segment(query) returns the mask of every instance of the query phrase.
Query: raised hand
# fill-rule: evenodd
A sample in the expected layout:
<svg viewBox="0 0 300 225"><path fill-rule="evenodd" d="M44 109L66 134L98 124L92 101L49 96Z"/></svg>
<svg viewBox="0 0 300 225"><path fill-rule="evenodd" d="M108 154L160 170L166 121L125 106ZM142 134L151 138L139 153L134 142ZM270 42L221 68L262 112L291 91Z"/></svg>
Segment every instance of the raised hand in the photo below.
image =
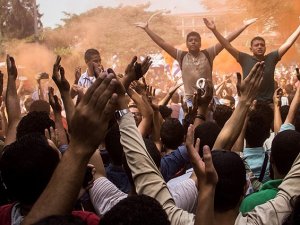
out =
<svg viewBox="0 0 300 225"><path fill-rule="evenodd" d="M64 68L60 65L61 59L60 55L59 57L58 55L55 64L53 66L53 71L52 78L53 80L56 84L60 91L61 92L69 92L70 88L70 84L69 83L65 77L65 73Z"/></svg>
<svg viewBox="0 0 300 225"><path fill-rule="evenodd" d="M48 88L49 103L51 106L54 112L56 112L60 113L62 111L62 107L60 103L59 102L58 98L55 94L54 96L54 89L51 87Z"/></svg>
<svg viewBox="0 0 300 225"><path fill-rule="evenodd" d="M194 129L193 125L190 125L188 129L186 141L187 150L190 157L190 160L192 164L197 177L199 190L202 190L206 188L215 187L218 181L218 175L214 167L212 160L211 152L208 146L204 146L203 149L203 158L202 160L199 154L200 139L198 138L196 141L195 148L194 145Z"/></svg>
<svg viewBox="0 0 300 225"><path fill-rule="evenodd" d="M259 19L257 18L251 18L253 19L244 20L243 22L245 26L248 26L254 23Z"/></svg>
<svg viewBox="0 0 300 225"><path fill-rule="evenodd" d="M18 74L17 68L15 62L14 58L8 55L7 56L6 62L7 66L7 70L8 78L11 78L16 79Z"/></svg>
<svg viewBox="0 0 300 225"><path fill-rule="evenodd" d="M137 60L137 56L134 56L131 62L127 67L125 71L125 75L123 79L122 78L122 82L126 90L127 90L129 86L132 81L140 79L148 70L150 66L152 63L151 58L147 56L143 61L142 63L138 63Z"/></svg>
<svg viewBox="0 0 300 225"><path fill-rule="evenodd" d="M52 141L56 148L58 148L60 146L60 142L59 137L58 130L53 128L54 127L50 127L50 130L46 129L45 130L45 135L47 139Z"/></svg>
<svg viewBox="0 0 300 225"><path fill-rule="evenodd" d="M238 79L237 86L238 92L240 92L241 98L240 96L240 101L244 101L248 104L250 105L256 96L261 83L263 78L264 66L264 62L257 62L251 70L247 77L242 81L240 80L242 79Z"/></svg>
<svg viewBox="0 0 300 225"><path fill-rule="evenodd" d="M91 154L99 145L104 138L109 122L112 117L117 106L117 101L118 97L117 94L114 94L118 81L115 79L113 74L102 73L99 77L90 88L89 88L76 108L70 125L71 129L71 142L83 147L91 151Z"/></svg>
<svg viewBox="0 0 300 225"><path fill-rule="evenodd" d="M203 20L207 28L211 30L216 29L215 23L213 21L206 19L208 18L203 18Z"/></svg>
<svg viewBox="0 0 300 225"><path fill-rule="evenodd" d="M74 84L78 84L79 78L80 80L81 72L81 67L76 67L75 69L74 78L75 76Z"/></svg>
<svg viewBox="0 0 300 225"><path fill-rule="evenodd" d="M140 22L134 23L135 26L140 28L145 29L148 27L148 21L146 22Z"/></svg>

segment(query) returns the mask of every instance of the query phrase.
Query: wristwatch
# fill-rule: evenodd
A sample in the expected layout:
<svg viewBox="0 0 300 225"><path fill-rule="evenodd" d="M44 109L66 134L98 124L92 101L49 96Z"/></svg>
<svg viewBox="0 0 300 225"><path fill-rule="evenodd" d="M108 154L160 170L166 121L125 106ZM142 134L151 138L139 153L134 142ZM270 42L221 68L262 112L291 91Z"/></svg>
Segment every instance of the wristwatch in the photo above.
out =
<svg viewBox="0 0 300 225"><path fill-rule="evenodd" d="M118 121L119 120L125 115L131 111L128 109L123 109L121 110L116 110L115 113L115 117Z"/></svg>

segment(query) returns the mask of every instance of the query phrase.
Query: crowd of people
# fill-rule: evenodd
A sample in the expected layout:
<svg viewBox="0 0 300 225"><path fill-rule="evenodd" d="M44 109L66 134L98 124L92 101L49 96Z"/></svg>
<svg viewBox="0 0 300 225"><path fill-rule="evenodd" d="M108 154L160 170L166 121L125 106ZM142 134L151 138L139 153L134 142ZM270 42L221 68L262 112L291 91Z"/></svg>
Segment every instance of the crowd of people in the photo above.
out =
<svg viewBox="0 0 300 225"><path fill-rule="evenodd" d="M275 66L300 35L300 25L279 49L265 55L266 50L265 41L262 37L254 37L251 42L251 55L238 51L229 43L257 19L246 20L242 27L225 38L219 33L214 22L204 19L206 25L221 42L201 51L201 36L196 32L188 33L186 42L188 51L178 50L166 42L150 29L148 22L135 24L146 32L152 40L178 61L182 71L182 81L172 81L148 72L152 62L150 57L146 57L140 63L135 55L123 74L117 74L112 68L103 68L100 52L92 48L86 50L84 57L87 68L83 74L80 68L75 69L73 85L66 78L62 58L58 56L53 66L52 79L57 87L46 86L42 81L50 78L45 72L36 77L38 88L34 93L26 93L22 82L17 82L18 72L15 59L8 54L6 59L7 73L0 72L1 109L0 182L0 225L7 225L78 225L115 224L132 225L194 224L198 225L223 224L249 225L260 224L294 225L300 223L300 110L300 73L297 67L284 68ZM213 60L224 47L241 65L243 74L235 73L217 77L213 72ZM7 87L3 88L4 75L7 80Z"/></svg>

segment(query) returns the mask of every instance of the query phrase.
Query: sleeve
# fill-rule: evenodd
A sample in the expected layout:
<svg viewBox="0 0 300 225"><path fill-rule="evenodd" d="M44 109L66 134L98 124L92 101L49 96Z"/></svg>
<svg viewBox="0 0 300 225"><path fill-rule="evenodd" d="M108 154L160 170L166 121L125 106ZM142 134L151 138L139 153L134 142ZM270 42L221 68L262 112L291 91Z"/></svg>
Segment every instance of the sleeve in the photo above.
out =
<svg viewBox="0 0 300 225"><path fill-rule="evenodd" d="M120 201L128 196L127 195L121 191L111 182L105 177L102 177L95 180L93 187L89 190L90 198L96 212L99 216L103 215L108 211Z"/></svg>
<svg viewBox="0 0 300 225"><path fill-rule="evenodd" d="M241 65L243 65L244 64L246 59L249 57L251 57L251 56L243 52L239 52L238 54L238 58L237 62Z"/></svg>
<svg viewBox="0 0 300 225"><path fill-rule="evenodd" d="M254 224L259 225L268 224L277 225L281 225L286 217L291 213L292 209L290 202L291 198L293 198L300 195L299 182L300 184L300 153L294 163L291 169L279 187L279 191L274 199L271 200L264 204L255 207L254 210L244 215L240 214L236 220L235 225L250 225Z"/></svg>
<svg viewBox="0 0 300 225"><path fill-rule="evenodd" d="M165 156L161 159L161 166L160 170L163 177L166 182L167 182L172 178L176 175L175 174L185 166L185 164L189 162L189 159L187 151L186 146L180 146L179 148L174 151L170 154Z"/></svg>
<svg viewBox="0 0 300 225"><path fill-rule="evenodd" d="M211 47L210 47L206 49L205 49L208 53L209 54L209 58L211 62L212 63L217 54L216 52L216 48L215 45Z"/></svg>
<svg viewBox="0 0 300 225"><path fill-rule="evenodd" d="M190 178L179 183L175 186L168 186L170 190L172 196L175 202L176 206L191 213L194 213L196 209L197 205L197 203L198 191L194 181Z"/></svg>
<svg viewBox="0 0 300 225"><path fill-rule="evenodd" d="M141 135L138 130L135 124L133 116L130 112L122 117L119 124L121 137L121 143L123 147L128 165L131 169L132 175L136 188L137 194L144 194L154 198L161 204L167 215L172 225L194 225L194 214L191 214L175 206L175 203L166 184L161 175L158 169L147 151L143 140Z"/></svg>
<svg viewBox="0 0 300 225"><path fill-rule="evenodd" d="M280 128L279 133L287 130L295 130L295 126L293 124L289 123L283 123Z"/></svg>

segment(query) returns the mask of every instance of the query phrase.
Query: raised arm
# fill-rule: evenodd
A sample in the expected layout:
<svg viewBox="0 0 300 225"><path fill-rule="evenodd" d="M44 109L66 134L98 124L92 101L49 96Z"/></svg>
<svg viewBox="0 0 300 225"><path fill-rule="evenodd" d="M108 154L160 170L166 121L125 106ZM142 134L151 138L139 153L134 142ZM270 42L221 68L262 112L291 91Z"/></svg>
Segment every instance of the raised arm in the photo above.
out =
<svg viewBox="0 0 300 225"><path fill-rule="evenodd" d="M71 119L74 113L75 108L70 93L70 85L66 78L65 77L65 73L64 68L60 65L61 57L59 56L58 55L55 63L53 66L53 73L52 78L56 84L60 92L61 96L64 106L66 113L66 117L68 125L70 125Z"/></svg>
<svg viewBox="0 0 300 225"><path fill-rule="evenodd" d="M282 124L282 121L280 109L281 105L282 90L283 89L279 88L277 89L276 89L273 96L274 110L274 132L277 133L278 133Z"/></svg>
<svg viewBox="0 0 300 225"><path fill-rule="evenodd" d="M8 126L7 135L5 141L5 145L6 145L10 144L16 140L16 128L19 122L21 116L21 112L19 99L17 93L16 84L16 80L18 73L15 63L15 62L14 58L7 55L7 68L8 78L7 85L6 98L6 102L5 100L6 105L8 120Z"/></svg>
<svg viewBox="0 0 300 225"><path fill-rule="evenodd" d="M206 18L203 19L203 20L205 24L214 34L220 43L216 45L215 49L218 54L224 47L234 58L238 59L238 57L239 51L233 47L230 43L232 41L237 37L239 36L242 31L243 31L249 26L257 20L255 19L253 19L244 21L244 25L239 29L232 33L226 38L222 36L216 28L216 27L213 21L210 21Z"/></svg>
<svg viewBox="0 0 300 225"><path fill-rule="evenodd" d="M294 124L295 116L298 110L300 103L300 87L298 84L297 90L290 106L290 108L288 114L284 123L286 124L289 123Z"/></svg>
<svg viewBox="0 0 300 225"><path fill-rule="evenodd" d="M22 225L27 225L32 224L47 216L56 215L65 215L71 212L82 184L87 165L91 156L99 145L104 139L108 124L115 110L117 95L113 94L116 85L116 81L113 74L102 74L89 89L84 97L76 109L70 125L72 130L71 142L69 148L63 156L60 162L55 170L49 183L44 191L32 208L30 212L25 218Z"/></svg>
<svg viewBox="0 0 300 225"><path fill-rule="evenodd" d="M238 77L238 83L237 87L241 94L241 96L238 104L232 115L226 123L218 136L216 141L213 147L213 150L219 150L221 149L230 150L234 144L238 137L241 131L245 121L247 113L252 102L256 96L259 88L262 81L262 77L264 68L264 62L260 62L255 64L255 65L250 72L247 78L245 78L242 82L240 74Z"/></svg>
<svg viewBox="0 0 300 225"><path fill-rule="evenodd" d="M299 36L300 34L300 24L297 28L285 42L279 47L278 52L280 58L284 55L295 42Z"/></svg>
<svg viewBox="0 0 300 225"><path fill-rule="evenodd" d="M144 30L153 41L160 47L165 51L172 57L175 59L177 58L177 49L175 48L164 40L150 29L149 26L149 20L146 22L141 22L135 23L136 26Z"/></svg>
<svg viewBox="0 0 300 225"><path fill-rule="evenodd" d="M182 83L178 83L180 84L177 84L169 89L168 93L167 94L159 103L159 105L162 105L167 106L170 100L179 87L180 87L184 84Z"/></svg>

